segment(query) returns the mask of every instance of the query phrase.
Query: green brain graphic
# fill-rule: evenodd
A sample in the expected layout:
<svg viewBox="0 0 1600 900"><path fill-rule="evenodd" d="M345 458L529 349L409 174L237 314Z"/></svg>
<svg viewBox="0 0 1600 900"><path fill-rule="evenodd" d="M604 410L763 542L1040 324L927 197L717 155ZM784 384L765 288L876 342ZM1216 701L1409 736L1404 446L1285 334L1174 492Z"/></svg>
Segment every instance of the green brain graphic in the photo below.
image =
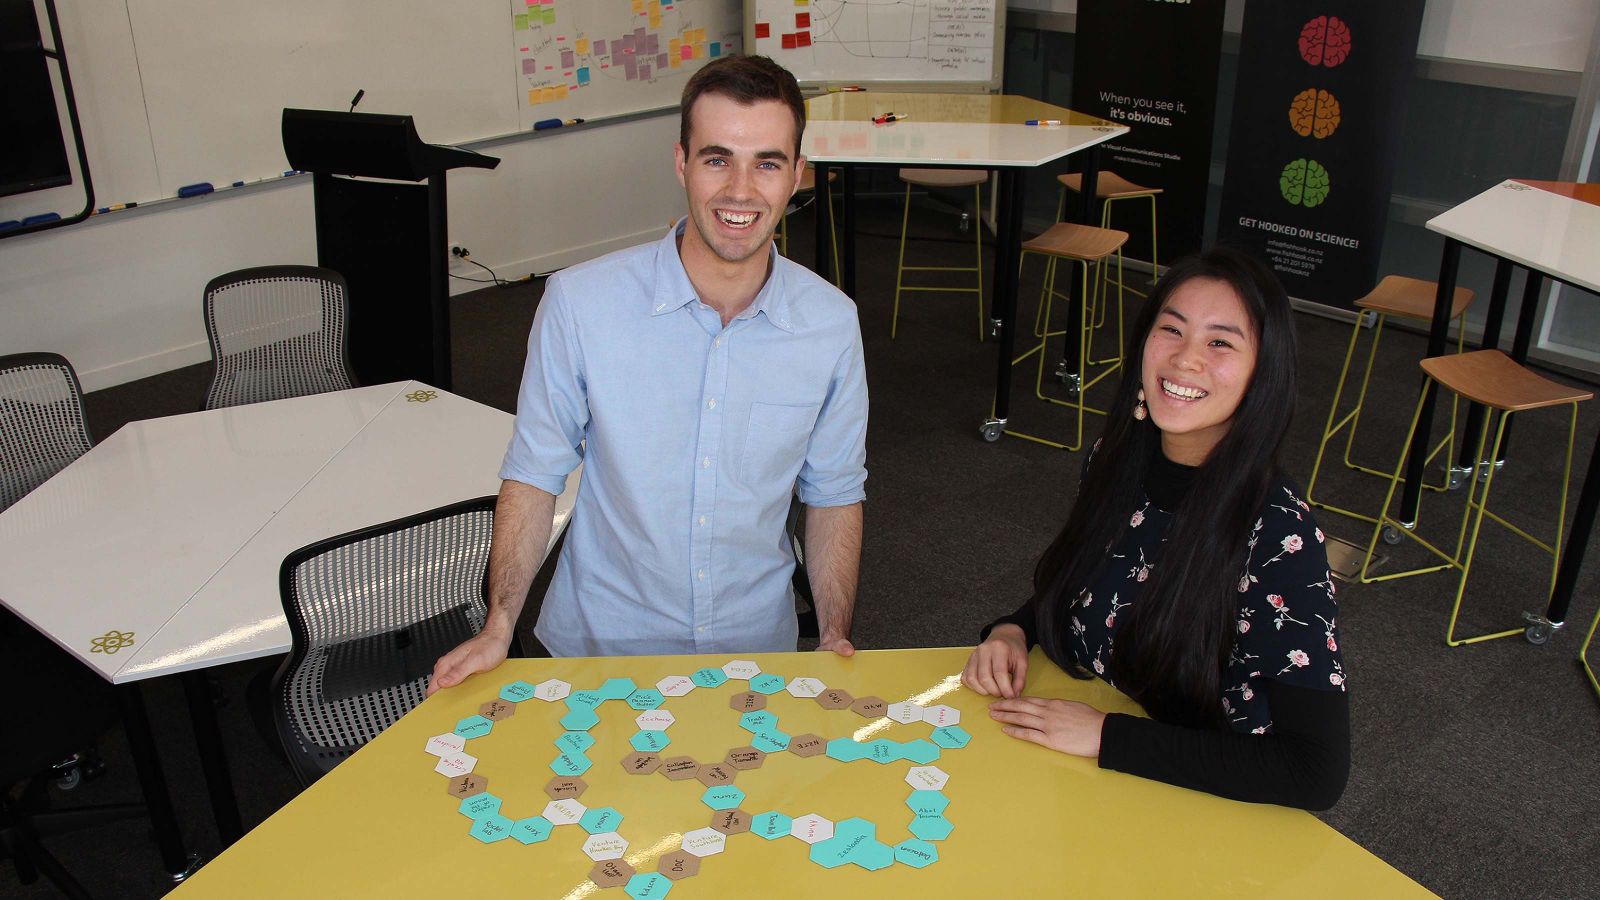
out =
<svg viewBox="0 0 1600 900"><path fill-rule="evenodd" d="M1312 207L1319 205L1326 200L1331 191L1331 179L1327 170L1316 161L1302 158L1289 163L1280 174L1279 185L1283 198L1291 204Z"/></svg>

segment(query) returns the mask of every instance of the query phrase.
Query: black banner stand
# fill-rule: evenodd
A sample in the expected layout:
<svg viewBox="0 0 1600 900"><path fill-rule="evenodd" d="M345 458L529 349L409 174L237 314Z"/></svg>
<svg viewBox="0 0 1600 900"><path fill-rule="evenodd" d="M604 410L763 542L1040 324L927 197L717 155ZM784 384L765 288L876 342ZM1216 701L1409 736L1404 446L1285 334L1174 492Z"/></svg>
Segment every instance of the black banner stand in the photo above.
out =
<svg viewBox="0 0 1600 900"><path fill-rule="evenodd" d="M459 167L494 168L500 160L465 150L422 143L410 116L284 108L282 123L283 144L291 168L314 173L315 215L319 265L342 273L349 285L349 348L352 367L359 383L366 385L413 379L444 389L451 389L450 333L448 307L448 243L445 171Z"/></svg>

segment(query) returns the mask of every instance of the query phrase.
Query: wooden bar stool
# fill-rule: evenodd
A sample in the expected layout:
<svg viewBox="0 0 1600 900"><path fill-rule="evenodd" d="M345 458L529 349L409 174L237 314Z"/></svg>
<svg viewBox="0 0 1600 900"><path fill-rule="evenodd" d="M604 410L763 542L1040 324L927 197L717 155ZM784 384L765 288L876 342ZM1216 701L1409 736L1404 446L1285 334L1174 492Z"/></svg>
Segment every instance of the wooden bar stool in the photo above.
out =
<svg viewBox="0 0 1600 900"><path fill-rule="evenodd" d="M1312 473L1306 489L1308 503L1361 521L1375 522L1372 516L1316 500L1316 487L1325 452L1335 436L1345 430L1342 464L1355 471L1386 478L1390 472L1352 462L1351 453L1385 322L1392 316L1429 324L1438 287L1434 282L1394 275L1384 277L1374 290L1357 301L1358 317L1352 330L1343 365L1321 438ZM1339 407L1362 327L1369 314L1375 319L1372 338L1354 408L1340 417ZM1452 400L1449 431L1428 453L1425 462L1430 462L1442 452L1447 463L1444 480L1438 485L1423 484L1426 490L1443 491L1456 487L1448 465L1454 446L1459 400L1459 395ZM1473 301L1474 292L1466 288L1455 288L1450 317L1458 326L1457 355L1463 351L1464 328L1460 328L1462 317Z"/></svg>
<svg viewBox="0 0 1600 900"><path fill-rule="evenodd" d="M1158 226L1157 199L1164 189L1140 186L1110 171L1100 171L1096 183L1096 198L1101 201L1101 228L1110 228L1113 203L1148 199L1150 214L1150 225L1152 284L1159 282L1159 267L1157 263ZM1067 192L1082 193L1082 175L1077 173L1059 175L1057 179L1061 186L1056 221L1062 221ZM1126 288L1131 292L1143 297L1144 293L1133 288ZM1103 324L1104 314L1096 324L1097 329Z"/></svg>
<svg viewBox="0 0 1600 900"><path fill-rule="evenodd" d="M1476 442L1477 458L1497 458L1509 419L1513 414L1541 408L1565 405L1571 406L1569 431L1554 540L1548 544L1485 508L1497 467L1488 467L1480 486L1477 478L1467 479L1468 490L1454 552L1447 552L1402 526L1387 514L1405 465L1405 449L1389 479L1388 491L1370 539L1359 577L1364 584L1448 569L1458 569L1460 575L1446 634L1446 645L1454 646L1524 633L1523 627L1458 639L1454 633L1482 522L1487 516L1552 556L1551 587L1559 567L1577 416L1577 403L1592 399L1593 393L1551 381L1514 362L1499 350L1481 350L1449 356L1426 358L1420 362L1425 375L1424 388L1408 430L1406 447L1414 437L1425 398L1434 385L1489 408ZM1440 564L1378 576L1367 574L1380 539L1396 544L1400 535L1408 536L1444 561ZM1491 423L1495 423L1493 456L1483 457Z"/></svg>
<svg viewBox="0 0 1600 900"><path fill-rule="evenodd" d="M899 248L893 318L891 326L891 340L896 336L901 293L912 292L976 293L977 299L978 339L983 340L985 324L983 298L981 200L981 186L988 181L989 174L986 170L902 168L897 175L906 184L905 204ZM951 188L971 186L974 193L975 266L961 266L908 266L904 263L912 186ZM973 272L976 277L976 287L947 287L911 285L904 284L904 273L913 271L930 272Z"/></svg>
<svg viewBox="0 0 1600 900"><path fill-rule="evenodd" d="M1035 389L1035 397L1048 403L1077 410L1075 436L1070 443L1059 442L1009 428L1002 430L1006 434L1069 451L1082 447L1084 414L1106 415L1106 410L1088 406L1085 399L1088 389L1121 368L1121 353L1100 362L1090 360L1094 331L1090 326L1090 268L1106 263L1111 255L1118 253L1129 237L1126 232L1071 223L1057 223L1045 232L1022 244L1022 259L1031 253L1046 257L1046 266L1040 303L1044 328L1037 345L1013 360L1014 366L1034 355L1038 356ZM1050 337L1064 335L1079 341L1078 365L1074 400L1062 400L1047 396L1042 390L1046 352ZM1051 332L1048 328L1054 297L1068 298L1054 290L1057 264L1063 261L1081 266L1080 296L1084 298L1078 322L1061 331ZM1119 349L1123 341L1121 265L1118 259L1117 338ZM1100 370L1089 376L1089 369L1093 366ZM1103 285L1096 279L1097 290Z"/></svg>
<svg viewBox="0 0 1600 900"><path fill-rule="evenodd" d="M837 287L840 282L839 258L836 232L837 218L830 215L829 221L830 257L833 267L833 282ZM799 208L791 201L779 223L778 232L778 246L780 254L787 257L787 220L791 211ZM808 192L815 192L815 168L808 165L804 171L799 185L795 193L795 197ZM832 204L831 187L838 177L837 170L830 170L828 174L829 190L819 197L814 198L812 202ZM821 215L821 209L819 205L816 209L816 214Z"/></svg>

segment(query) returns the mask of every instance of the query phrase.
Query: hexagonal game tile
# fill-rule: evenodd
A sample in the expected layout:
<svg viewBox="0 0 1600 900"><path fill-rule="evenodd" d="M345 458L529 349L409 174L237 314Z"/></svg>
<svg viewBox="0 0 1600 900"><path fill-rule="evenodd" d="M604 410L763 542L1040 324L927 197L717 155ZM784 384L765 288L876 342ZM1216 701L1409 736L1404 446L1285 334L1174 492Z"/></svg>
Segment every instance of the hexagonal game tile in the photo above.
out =
<svg viewBox="0 0 1600 900"><path fill-rule="evenodd" d="M949 798L940 791L928 790L917 790L910 793L905 803L916 815L929 817L943 815L949 805Z"/></svg>
<svg viewBox="0 0 1600 900"><path fill-rule="evenodd" d="M879 739L866 744L867 752L866 757L880 764L884 764L900 759L902 746L899 742L887 739Z"/></svg>
<svg viewBox="0 0 1600 900"><path fill-rule="evenodd" d="M437 735L429 739L425 747L427 753L436 757L441 757L448 753L458 753L464 750L466 739L452 731L444 734Z"/></svg>
<svg viewBox="0 0 1600 900"><path fill-rule="evenodd" d="M791 825L791 835L809 844L814 844L820 841L826 840L834 836L834 822L816 814L807 814L794 819Z"/></svg>
<svg viewBox="0 0 1600 900"><path fill-rule="evenodd" d="M607 859L597 864L590 872L589 876L591 881L601 888L610 888L623 885L636 874L636 870L623 859Z"/></svg>
<svg viewBox="0 0 1600 900"><path fill-rule="evenodd" d="M638 728L642 730L659 731L665 731L675 723L675 717L670 711L663 709L655 709L642 712L634 718Z"/></svg>
<svg viewBox="0 0 1600 900"><path fill-rule="evenodd" d="M766 753L773 753L786 750L790 742L790 737L785 733L773 729L759 732L751 739L751 746Z"/></svg>
<svg viewBox="0 0 1600 900"><path fill-rule="evenodd" d="M814 699L823 708L833 710L846 708L851 705L854 699L849 693L839 689L826 689L817 695Z"/></svg>
<svg viewBox="0 0 1600 900"><path fill-rule="evenodd" d="M661 759L657 754L645 752L635 752L621 759L621 765L629 774L640 775L647 775L655 772L661 767Z"/></svg>
<svg viewBox="0 0 1600 900"><path fill-rule="evenodd" d="M877 870L893 864L893 849L875 839L875 825L858 817L838 822L834 837L814 843L808 856L812 861L829 868L849 863L871 870Z"/></svg>
<svg viewBox="0 0 1600 900"><path fill-rule="evenodd" d="M572 693L565 698L566 705L571 709L593 709L603 703L605 699L597 690L581 690Z"/></svg>
<svg viewBox="0 0 1600 900"><path fill-rule="evenodd" d="M592 767L593 763L587 756L581 753L561 753L550 763L549 767L557 776L576 776L584 774Z"/></svg>
<svg viewBox="0 0 1600 900"><path fill-rule="evenodd" d="M701 798L703 803L715 810L724 810L736 808L745 798L745 792L733 784L711 786L703 793Z"/></svg>
<svg viewBox="0 0 1600 900"><path fill-rule="evenodd" d="M516 821L511 830L511 836L523 844L533 844L546 840L553 831L553 824L542 816L533 816Z"/></svg>
<svg viewBox="0 0 1600 900"><path fill-rule="evenodd" d="M634 734L630 739L630 743L637 751L646 752L659 752L671 743L671 739L664 731L654 730L642 730Z"/></svg>
<svg viewBox="0 0 1600 900"><path fill-rule="evenodd" d="M751 678L749 682L751 690L764 694L771 695L785 688L785 680L776 674L764 673Z"/></svg>
<svg viewBox="0 0 1600 900"><path fill-rule="evenodd" d="M778 720L776 714L768 710L763 709L743 714L740 718L740 727L753 733L775 727Z"/></svg>
<svg viewBox="0 0 1600 900"><path fill-rule="evenodd" d="M663 759L660 770L669 780L683 780L696 777L700 765L693 757L683 756Z"/></svg>
<svg viewBox="0 0 1600 900"><path fill-rule="evenodd" d="M494 815L483 819L475 820L469 831L473 837L485 843L492 843L509 837L514 822L506 816Z"/></svg>
<svg viewBox="0 0 1600 900"><path fill-rule="evenodd" d="M516 703L529 699L536 696L537 686L525 681L519 680L503 686L498 695L501 699Z"/></svg>
<svg viewBox="0 0 1600 900"><path fill-rule="evenodd" d="M929 817L917 816L911 822L908 829L917 838L927 841L937 841L945 839L953 831L953 824L943 816L933 816Z"/></svg>
<svg viewBox="0 0 1600 900"><path fill-rule="evenodd" d="M468 773L452 777L447 783L447 792L454 798L463 799L480 794L487 790L489 782L486 777Z"/></svg>
<svg viewBox="0 0 1600 900"><path fill-rule="evenodd" d="M625 701L633 710L646 710L658 708L665 702L665 695L660 691L653 688L636 689Z"/></svg>
<svg viewBox="0 0 1600 900"><path fill-rule="evenodd" d="M470 773L476 765L477 758L464 752L453 752L441 756L434 769L438 773L452 777Z"/></svg>
<svg viewBox="0 0 1600 900"><path fill-rule="evenodd" d="M729 679L748 680L761 673L760 667L756 662L749 660L736 660L731 661L723 666L722 670Z"/></svg>
<svg viewBox="0 0 1600 900"><path fill-rule="evenodd" d="M624 892L635 900L659 900L666 897L672 886L672 881L659 873L639 873L630 878L624 888Z"/></svg>
<svg viewBox="0 0 1600 900"><path fill-rule="evenodd" d="M729 704L730 708L741 713L762 710L766 707L766 695L751 691L736 693L730 697Z"/></svg>
<svg viewBox="0 0 1600 900"><path fill-rule="evenodd" d="M618 831L623 818L622 813L611 807L595 807L585 811L579 821L580 827L592 835Z"/></svg>
<svg viewBox="0 0 1600 900"><path fill-rule="evenodd" d="M459 812L471 819L476 820L499 814L502 804L501 798L489 793L479 793L462 800L458 807Z"/></svg>
<svg viewBox="0 0 1600 900"><path fill-rule="evenodd" d="M553 800L575 799L583 794L587 787L586 783L583 779L574 777L557 777L550 780L544 787L544 792Z"/></svg>
<svg viewBox="0 0 1600 900"><path fill-rule="evenodd" d="M910 769L905 777L905 781L914 788L920 790L942 790L948 781L948 774L935 766L918 766Z"/></svg>
<svg viewBox="0 0 1600 900"><path fill-rule="evenodd" d="M630 678L611 678L604 682L597 692L605 700L620 700L625 699L637 690L637 686Z"/></svg>
<svg viewBox="0 0 1600 900"><path fill-rule="evenodd" d="M493 722L484 716L475 714L459 721L454 729L455 733L469 740L489 734L493 726Z"/></svg>
<svg viewBox="0 0 1600 900"><path fill-rule="evenodd" d="M936 845L914 838L903 841L894 848L894 854L896 861L917 868L922 868L938 860L938 853Z"/></svg>
<svg viewBox="0 0 1600 900"><path fill-rule="evenodd" d="M725 849L727 837L714 829L707 827L690 831L685 833L682 840L682 847L683 851L701 858L719 853Z"/></svg>
<svg viewBox="0 0 1600 900"><path fill-rule="evenodd" d="M691 680L700 687L713 688L720 686L728 680L728 676L719 668L706 667L697 671L690 676Z"/></svg>
<svg viewBox="0 0 1600 900"><path fill-rule="evenodd" d="M806 677L791 679L784 688L788 693L797 698L813 698L826 689L826 685L818 679Z"/></svg>
<svg viewBox="0 0 1600 900"><path fill-rule="evenodd" d="M869 744L864 744L849 738L840 737L827 742L826 747L826 752L829 757L844 762L851 762L866 758L871 754L871 748Z"/></svg>
<svg viewBox="0 0 1600 900"><path fill-rule="evenodd" d="M749 831L751 818L748 812L735 808L734 809L718 810L712 816L711 827L718 831L728 835L739 834Z"/></svg>
<svg viewBox="0 0 1600 900"><path fill-rule="evenodd" d="M961 717L960 711L947 705L935 705L925 709L923 713L923 720L937 728L959 724Z"/></svg>
<svg viewBox="0 0 1600 900"><path fill-rule="evenodd" d="M565 730L585 731L599 723L599 715L592 709L579 707L570 710L560 718L559 722Z"/></svg>
<svg viewBox="0 0 1600 900"><path fill-rule="evenodd" d="M851 706L852 711L866 718L877 718L882 716L886 713L887 703L883 699L875 696L868 696L855 699Z"/></svg>
<svg viewBox="0 0 1600 900"><path fill-rule="evenodd" d="M671 880L675 881L698 874L700 867L700 857L680 849L663 855L658 862L657 871Z"/></svg>
<svg viewBox="0 0 1600 900"><path fill-rule="evenodd" d="M780 812L772 811L755 815L751 822L751 832L767 840L772 840L790 835L792 827L792 819Z"/></svg>
<svg viewBox="0 0 1600 900"><path fill-rule="evenodd" d="M584 753L595 744L595 738L586 731L567 731L556 738L554 744L563 752Z"/></svg>
<svg viewBox="0 0 1600 900"><path fill-rule="evenodd" d="M585 854L595 861L620 859L625 853L629 845L628 841L615 831L593 834L585 840L582 848Z"/></svg>
<svg viewBox="0 0 1600 900"><path fill-rule="evenodd" d="M515 703L501 699L497 699L484 703L479 707L478 714L492 721L497 721L511 717L515 711Z"/></svg>
<svg viewBox="0 0 1600 900"><path fill-rule="evenodd" d="M921 721L924 711L922 707L908 701L887 705L886 714L890 719L902 724L908 724Z"/></svg>
<svg viewBox="0 0 1600 900"><path fill-rule="evenodd" d="M555 826L573 825L578 823L587 809L583 804L574 799L562 799L547 804L541 815Z"/></svg>
<svg viewBox="0 0 1600 900"><path fill-rule="evenodd" d="M736 770L726 767L719 763L700 765L695 773L695 777L703 784L709 787L714 787L732 783L736 776Z"/></svg>
<svg viewBox="0 0 1600 900"><path fill-rule="evenodd" d="M947 749L957 749L965 747L971 741L971 735L958 725L950 725L934 729L929 738L938 745Z"/></svg>
<svg viewBox="0 0 1600 900"><path fill-rule="evenodd" d="M901 745L899 753L900 758L921 765L932 763L941 757L941 750L939 746L928 740L919 738Z"/></svg>
<svg viewBox="0 0 1600 900"><path fill-rule="evenodd" d="M538 684L535 689L535 695L541 700L548 702L553 702L565 699L571 693L571 684L562 680L551 678Z"/></svg>
<svg viewBox="0 0 1600 900"><path fill-rule="evenodd" d="M811 733L793 736L787 749L799 757L811 757L823 754L826 750L827 743L821 736Z"/></svg>
<svg viewBox="0 0 1600 900"><path fill-rule="evenodd" d="M753 747L748 746L730 750L723 761L730 767L740 770L747 770L757 768L764 763L766 753Z"/></svg>
<svg viewBox="0 0 1600 900"><path fill-rule="evenodd" d="M688 676L675 675L666 677L657 682L656 688L665 696L674 697L686 695L695 688L695 684Z"/></svg>

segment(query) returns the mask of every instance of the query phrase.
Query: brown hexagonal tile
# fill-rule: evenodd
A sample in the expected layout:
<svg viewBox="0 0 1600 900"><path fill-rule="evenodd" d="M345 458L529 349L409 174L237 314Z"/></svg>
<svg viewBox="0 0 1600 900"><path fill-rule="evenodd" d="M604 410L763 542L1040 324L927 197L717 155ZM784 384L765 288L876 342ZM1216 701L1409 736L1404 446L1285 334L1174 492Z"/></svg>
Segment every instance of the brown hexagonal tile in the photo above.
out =
<svg viewBox="0 0 1600 900"><path fill-rule="evenodd" d="M746 770L760 767L764 761L766 753L751 746L746 746L730 750L725 758L725 763L732 768L739 770Z"/></svg>
<svg viewBox="0 0 1600 900"><path fill-rule="evenodd" d="M478 713L488 719L496 721L513 717L515 710L515 704L501 699L496 699L483 704L478 708Z"/></svg>
<svg viewBox="0 0 1600 900"><path fill-rule="evenodd" d="M579 778L571 777L556 777L547 783L544 789L545 793L554 800L574 799L580 796L587 788L586 782Z"/></svg>
<svg viewBox="0 0 1600 900"><path fill-rule="evenodd" d="M850 706L854 698L848 693L842 690L829 688L818 694L814 699L818 704L827 709L840 709Z"/></svg>
<svg viewBox="0 0 1600 900"><path fill-rule="evenodd" d="M700 765L694 776L702 783L709 787L728 784L734 781L737 771L720 763Z"/></svg>
<svg viewBox="0 0 1600 900"><path fill-rule="evenodd" d="M747 812L740 809L714 811L709 827L728 835L744 833L750 830L751 815Z"/></svg>
<svg viewBox="0 0 1600 900"><path fill-rule="evenodd" d="M609 888L623 885L636 874L636 870L621 858L599 862L591 871L589 877L598 886L602 888Z"/></svg>
<svg viewBox="0 0 1600 900"><path fill-rule="evenodd" d="M856 699L851 705L851 710L866 718L878 718L885 714L887 705L886 701L876 696L868 696Z"/></svg>
<svg viewBox="0 0 1600 900"><path fill-rule="evenodd" d="M489 782L486 777L472 773L468 773L450 778L447 783L447 792L456 799L464 799L482 793L487 790Z"/></svg>
<svg viewBox="0 0 1600 900"><path fill-rule="evenodd" d="M789 752L802 757L810 757L820 755L826 752L826 740L818 735L809 733L792 737L788 748Z"/></svg>
<svg viewBox="0 0 1600 900"><path fill-rule="evenodd" d="M734 711L742 713L765 709L767 704L766 696L757 692L747 691L735 694L730 698L729 705Z"/></svg>
<svg viewBox="0 0 1600 900"><path fill-rule="evenodd" d="M675 881L698 874L701 861L699 857L681 850L677 850L662 856L658 863L657 871L670 880Z"/></svg>
<svg viewBox="0 0 1600 900"><path fill-rule="evenodd" d="M699 763L691 757L685 756L678 756L664 759L659 771L671 780L683 780L695 777L699 768Z"/></svg>
<svg viewBox="0 0 1600 900"><path fill-rule="evenodd" d="M636 775L646 775L654 773L661 765L661 759L657 754L645 752L635 752L621 759L621 765L628 773Z"/></svg>

